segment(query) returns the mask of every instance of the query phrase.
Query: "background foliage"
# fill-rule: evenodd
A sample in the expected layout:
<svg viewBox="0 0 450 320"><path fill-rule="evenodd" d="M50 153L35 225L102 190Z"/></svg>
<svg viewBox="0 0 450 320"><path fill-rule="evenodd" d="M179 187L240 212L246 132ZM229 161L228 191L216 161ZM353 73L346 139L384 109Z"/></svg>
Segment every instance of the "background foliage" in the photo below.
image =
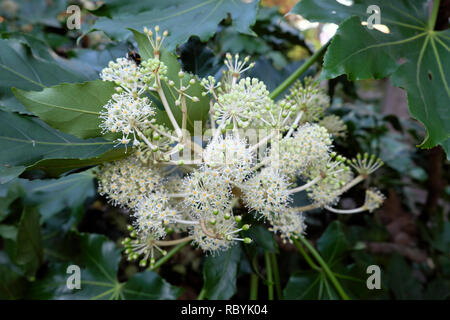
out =
<svg viewBox="0 0 450 320"><path fill-rule="evenodd" d="M200 77L212 74L220 77L222 61L226 52L249 54L257 64L247 75L262 79L272 91L318 49L320 30L328 23L340 24L322 62L312 66L305 75L313 75L320 71L333 102L330 112L343 118L349 130L347 136L336 138L336 148L348 158L361 151L378 154L387 165L371 181L389 197L383 209L375 213L341 217L325 212L313 213L307 216L308 236L350 297L354 299L448 299L450 295L450 224L448 220L450 189L447 183L450 170L440 147L429 150L417 149L415 145L430 147L440 144L449 154L449 80L444 66L449 65L447 1L442 1L434 33L428 32L429 19L424 0L415 2L399 0L390 2L355 0L351 7L332 1L301 0L291 11L311 21L322 22L319 27L302 32L298 30L299 16L283 16L294 4L281 1L281 9L269 1L257 2L191 0L149 1L111 0L102 5L93 1L2 0L0 6L0 258L0 299L190 299L249 299L251 283L259 283L258 298L269 298L266 286L270 282L265 262L274 258L278 262L273 274L277 299L339 299L339 295L322 268L311 266L293 244L284 244L255 221L248 221L255 225L248 233L256 242L249 246L237 246L221 255L206 257L186 246L160 268L147 270L125 260L120 253L120 242L127 234L126 226L130 221L126 212L109 206L96 192L92 166L124 157L123 149L114 148L113 136L102 136L98 128L98 113L112 94L111 84L97 80L99 71L111 60L123 56L131 48L138 48L143 58L150 57L138 30L156 24L169 31L168 48L162 58L172 69L175 78L179 67ZM390 86L387 80L367 80L387 78L396 86L406 90L411 115L424 124L425 128L407 116L395 116L390 99L382 99ZM383 21L391 31L391 36L361 26L369 2L381 5ZM367 265L378 264L382 270L382 290L368 290L365 283ZM69 3L82 6L82 30L68 30L65 25ZM82 266L82 290L68 290L66 268L73 263ZM356 188L342 198L342 206L350 207L363 202L361 189ZM189 108L190 119L204 119L208 104L203 108ZM166 121L164 113L159 112L159 121ZM300 198L295 201L300 204L307 200Z"/></svg>

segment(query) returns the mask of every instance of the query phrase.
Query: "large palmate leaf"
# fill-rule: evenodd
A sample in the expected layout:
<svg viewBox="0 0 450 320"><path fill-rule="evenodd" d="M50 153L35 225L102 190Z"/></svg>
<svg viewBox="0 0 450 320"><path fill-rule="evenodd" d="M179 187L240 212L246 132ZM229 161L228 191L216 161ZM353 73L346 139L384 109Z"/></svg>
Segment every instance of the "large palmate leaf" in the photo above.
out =
<svg viewBox="0 0 450 320"><path fill-rule="evenodd" d="M206 258L203 269L204 289L206 292L205 296L210 299L222 300L231 298L236 292L236 278L241 255L241 251L240 246L234 246L227 251L215 256L210 256Z"/></svg>
<svg viewBox="0 0 450 320"><path fill-rule="evenodd" d="M112 82L97 80L89 82L73 84L66 83L43 89L42 91L27 91L13 88L13 91L18 100L30 111L53 127L59 130L73 135L83 139L88 138L98 137L102 135L101 130L99 126L101 122L100 116L100 112L110 99L114 92L115 85Z"/></svg>
<svg viewBox="0 0 450 320"><path fill-rule="evenodd" d="M201 94L204 90L194 75L186 73L183 79L183 86L189 86L189 81L193 78L197 80L186 92L188 95L197 97L200 101L194 102L189 99L186 99L187 111L187 125L189 130L193 132L196 121L204 122L207 118L210 105L209 104L209 98ZM175 82L178 87L179 84L179 79L178 74L181 69L181 66L176 57L166 49L162 49L160 59L168 68L167 78ZM179 125L181 126L182 118L181 106L176 106L175 101L178 96L177 92L172 88L163 83L162 84L165 95L173 113ZM153 50L146 35L135 30L132 30L139 47L139 51L143 59L148 59L153 57ZM168 117L162 106L159 106L157 117L160 123L164 123L170 127L171 125ZM155 99L154 103L159 103Z"/></svg>
<svg viewBox="0 0 450 320"><path fill-rule="evenodd" d="M10 89L14 87L26 90L41 90L46 87L66 82L79 82L91 79L93 74L91 70L84 70L77 65L76 70L65 61L61 59L54 58L50 55L47 47L45 47L41 41L30 37L22 36L20 39L0 39L0 107L6 110L24 113L30 113L14 96Z"/></svg>
<svg viewBox="0 0 450 320"><path fill-rule="evenodd" d="M297 13L312 21L341 23L325 56L322 78L333 78L346 73L350 79L355 80L391 76L393 84L406 90L411 116L423 123L427 130L427 135L421 146L428 149L438 144L443 146L449 158L450 132L450 76L444 67L450 64L450 30L435 31L428 21L428 0L413 1L401 0L390 1L372 0L354 0L351 5L342 5L336 1L318 0L301 0L290 13ZM363 25L370 16L365 12L370 5L378 5L381 11L381 20L380 25L371 30Z"/></svg>
<svg viewBox="0 0 450 320"><path fill-rule="evenodd" d="M141 31L143 27L151 28L157 25L163 30L169 30L169 35L166 41L169 50L173 50L176 46L185 42L194 34L204 41L208 40L216 31L218 24L229 15L232 20L232 25L238 32L252 34L249 26L254 24L259 1L257 0L244 1L238 0L203 0L167 1L151 0L149 1L132 1L119 3L115 1L111 4L105 4L111 8L102 10L102 14L110 15L110 18L102 17L96 22L91 30L102 30L112 38L122 40L129 35L127 28L133 28ZM122 6L127 9L122 10Z"/></svg>
<svg viewBox="0 0 450 320"><path fill-rule="evenodd" d="M121 258L120 252L113 242L108 240L105 236L91 234L86 234L81 236L81 243L80 247L82 268L81 273L81 289L69 289L66 284L69 276L66 272L68 264L58 264L53 266L49 271L44 279L37 281L33 286L30 294L31 298L48 299L89 299L93 300L102 299L138 299L142 300L147 299L176 299L182 291L179 288L173 287L155 273L150 271L136 274L124 283L119 282L117 278L118 265Z"/></svg>
<svg viewBox="0 0 450 320"><path fill-rule="evenodd" d="M89 165L88 159L91 159L94 163L99 161L98 157L114 147L114 143L100 138L87 140L82 140L72 136L65 134L53 129L37 118L26 117L4 111L0 111L0 147L2 151L0 154L0 167L5 167L9 168L20 167L24 169L32 166L43 160L50 159L60 159L61 162L65 159L83 159L83 165ZM117 156L125 156L123 151Z"/></svg>

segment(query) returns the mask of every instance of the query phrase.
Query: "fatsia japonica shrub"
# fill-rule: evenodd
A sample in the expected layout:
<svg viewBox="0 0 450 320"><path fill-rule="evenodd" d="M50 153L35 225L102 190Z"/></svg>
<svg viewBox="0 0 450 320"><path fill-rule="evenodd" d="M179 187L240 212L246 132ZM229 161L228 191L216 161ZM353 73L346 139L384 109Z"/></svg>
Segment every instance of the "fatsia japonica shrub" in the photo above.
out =
<svg viewBox="0 0 450 320"><path fill-rule="evenodd" d="M310 78L295 83L283 98L275 101L261 80L245 77L245 72L254 66L249 57L227 54L224 62L225 68L219 80L212 76L200 79L179 70L173 70L162 58L167 31L161 32L157 26L152 29L144 28L144 35L137 33L151 51L148 59L135 59L129 56L112 61L100 73L102 81L114 82L115 92L100 113L100 127L104 135L115 135L116 146L124 146L125 157L116 161L103 163L95 169L99 193L107 198L112 205L127 209L131 217L130 234L122 243L129 260L138 260L140 266L154 265L157 259L167 253L166 248L188 241L206 254L214 254L226 250L240 242L251 243L252 239L242 234L253 227L247 223L246 214L265 225L285 242L305 236L307 229L303 213L311 210L324 209L341 214L350 214L378 209L385 197L376 189L370 188L366 190L365 202L358 208L346 210L335 208L341 195L365 179L383 164L378 158L365 154L349 160L333 151L333 137L345 135L346 126L338 116L324 116L324 112L330 105L329 99L317 82ZM190 118L188 109L194 109L201 99L209 99L209 109L194 123ZM311 203L304 206L294 206L293 196L305 192ZM192 93L192 86L202 89Z"/></svg>

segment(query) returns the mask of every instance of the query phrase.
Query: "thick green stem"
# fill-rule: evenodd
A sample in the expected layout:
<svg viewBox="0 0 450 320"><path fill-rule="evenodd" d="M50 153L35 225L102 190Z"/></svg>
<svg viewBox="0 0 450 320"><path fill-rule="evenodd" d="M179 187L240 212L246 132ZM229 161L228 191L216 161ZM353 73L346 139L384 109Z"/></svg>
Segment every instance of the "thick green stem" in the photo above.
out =
<svg viewBox="0 0 450 320"><path fill-rule="evenodd" d="M273 99L280 95L285 89L286 89L297 79L304 73L309 69L309 67L319 59L325 51L328 46L330 42L329 40L326 44L325 44L320 48L304 63L293 73L273 91L271 92L270 97Z"/></svg>
<svg viewBox="0 0 450 320"><path fill-rule="evenodd" d="M258 275L254 273L251 273L250 278L250 295L249 299L252 300L257 300L258 296Z"/></svg>
<svg viewBox="0 0 450 320"><path fill-rule="evenodd" d="M310 257L301 244L297 241L299 240L293 239L295 245L298 249L305 259L305 260L311 268L317 271L321 271L320 267L318 267Z"/></svg>
<svg viewBox="0 0 450 320"><path fill-rule="evenodd" d="M321 267L335 287L342 299L346 300L350 300L349 296L346 294L333 272L332 272L327 264L316 250L309 242L308 240L303 237L300 237L301 242L306 246L313 256L317 261Z"/></svg>
<svg viewBox="0 0 450 320"><path fill-rule="evenodd" d="M203 300L205 297L206 293L206 289L203 287L199 294L197 298L197 300Z"/></svg>
<svg viewBox="0 0 450 320"><path fill-rule="evenodd" d="M186 241L179 244L173 248L164 256L156 262L153 266L153 267L148 268L151 270L155 270L160 267L160 266L166 262L173 256L188 244L192 240L190 239Z"/></svg>
<svg viewBox="0 0 450 320"><path fill-rule="evenodd" d="M283 299L281 287L279 272L278 264L276 254L274 253L270 253L273 270L273 276L275 284L275 287L278 299L281 300Z"/></svg>
<svg viewBox="0 0 450 320"><path fill-rule="evenodd" d="M268 299L273 301L274 297L273 279L272 274L272 269L270 257L270 253L269 252L265 252L264 254L266 267L267 278L268 294Z"/></svg>
<svg viewBox="0 0 450 320"><path fill-rule="evenodd" d="M437 19L440 4L440 0L434 0L433 5L433 6L429 21L429 30L434 30Z"/></svg>

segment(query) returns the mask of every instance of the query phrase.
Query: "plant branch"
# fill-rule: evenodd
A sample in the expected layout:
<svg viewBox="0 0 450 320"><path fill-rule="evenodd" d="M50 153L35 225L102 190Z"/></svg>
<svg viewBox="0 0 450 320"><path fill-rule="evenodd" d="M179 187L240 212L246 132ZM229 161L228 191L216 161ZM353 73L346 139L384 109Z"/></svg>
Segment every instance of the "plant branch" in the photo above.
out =
<svg viewBox="0 0 450 320"><path fill-rule="evenodd" d="M271 253L270 255L273 268L273 274L277 296L278 300L282 300L283 298L281 287L279 272L278 264L276 255L275 253Z"/></svg>
<svg viewBox="0 0 450 320"><path fill-rule="evenodd" d="M325 44L319 49L303 64L283 82L269 95L273 99L280 95L283 91L289 87L292 83L304 73L308 70L308 68L320 58L326 50L330 42L329 40L326 44Z"/></svg>
<svg viewBox="0 0 450 320"><path fill-rule="evenodd" d="M269 300L273 300L274 299L273 280L272 273L272 269L270 257L270 253L269 252L265 252L264 255L266 267L267 278L268 294L268 298Z"/></svg>
<svg viewBox="0 0 450 320"><path fill-rule="evenodd" d="M434 0L433 2L433 6L429 21L429 30L434 30L436 23L439 10L440 4L440 0Z"/></svg>
<svg viewBox="0 0 450 320"><path fill-rule="evenodd" d="M310 257L301 244L295 239L293 239L294 244L303 256L305 259L305 260L311 268L317 271L321 271L320 267L318 267Z"/></svg>
<svg viewBox="0 0 450 320"><path fill-rule="evenodd" d="M249 300L257 300L258 296L258 275L252 272L250 276L250 295Z"/></svg>
<svg viewBox="0 0 450 320"><path fill-rule="evenodd" d="M173 240L172 245L175 244L175 241L179 241L183 240L183 242L179 243L177 246L172 249L164 256L156 262L153 266L148 269L154 271L155 270L170 259L173 256L177 253L189 243L192 239L191 237L181 239Z"/></svg>
<svg viewBox="0 0 450 320"><path fill-rule="evenodd" d="M346 300L350 300L349 296L347 295L337 279L334 274L331 270L328 265L322 258L315 248L311 245L307 239L303 237L298 237L301 241L307 248L311 253L313 256L317 261L321 267L335 287L342 299Z"/></svg>

